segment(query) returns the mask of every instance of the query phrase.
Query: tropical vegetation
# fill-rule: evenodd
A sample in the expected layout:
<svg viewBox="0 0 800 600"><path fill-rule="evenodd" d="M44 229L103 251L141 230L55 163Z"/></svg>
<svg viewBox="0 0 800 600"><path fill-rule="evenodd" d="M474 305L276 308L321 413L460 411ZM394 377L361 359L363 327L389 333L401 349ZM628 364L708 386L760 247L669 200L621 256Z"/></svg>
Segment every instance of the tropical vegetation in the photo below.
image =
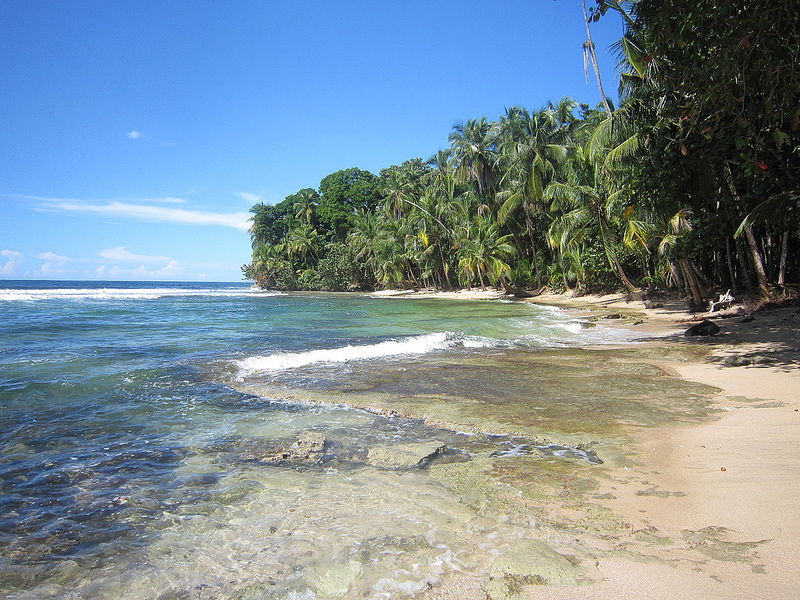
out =
<svg viewBox="0 0 800 600"><path fill-rule="evenodd" d="M625 34L615 46L620 71L619 108L606 99L596 108L565 98L534 110L511 106L497 122L480 117L452 127L448 147L426 160L417 157L374 174L354 167L325 176L316 188L304 188L276 205L256 204L252 209L252 261L243 267L245 276L265 288L287 289L364 290L380 288L502 286L509 290L550 288L577 292L616 288L634 291L673 288L684 292L696 308L702 308L715 290L755 290L766 298L790 292L800 270L797 248L800 229L800 24L789 2L771 0L678 0L674 2L598 0L585 14L587 26L612 11L623 15ZM596 68L591 36L584 47Z"/></svg>

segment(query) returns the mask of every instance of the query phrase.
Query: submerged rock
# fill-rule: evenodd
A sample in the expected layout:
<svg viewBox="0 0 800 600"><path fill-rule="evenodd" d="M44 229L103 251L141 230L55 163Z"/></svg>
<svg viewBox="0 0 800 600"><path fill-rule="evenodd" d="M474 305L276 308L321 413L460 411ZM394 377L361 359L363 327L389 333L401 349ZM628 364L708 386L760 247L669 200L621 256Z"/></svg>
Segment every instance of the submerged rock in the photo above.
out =
<svg viewBox="0 0 800 600"><path fill-rule="evenodd" d="M241 456L242 460L274 464L289 463L315 463L321 461L326 442L326 438L323 433L314 431L304 431L298 433L292 441L277 442L269 448L261 452L249 452Z"/></svg>
<svg viewBox="0 0 800 600"><path fill-rule="evenodd" d="M527 597L524 591L524 586L539 585L576 585L582 583L585 578L580 568L567 558L552 550L546 543L536 540L527 540L519 543L509 551L498 556L490 570L490 579L487 589L487 597L491 600L503 600L522 599Z"/></svg>
<svg viewBox="0 0 800 600"><path fill-rule="evenodd" d="M447 450L447 446L443 442L435 440L427 442L389 445L373 447L368 452L367 462L374 466L392 469L407 468L417 466L424 466L429 461Z"/></svg>
<svg viewBox="0 0 800 600"><path fill-rule="evenodd" d="M715 323L709 320L705 320L692 326L685 331L684 336L712 336L718 333L720 330L719 326Z"/></svg>

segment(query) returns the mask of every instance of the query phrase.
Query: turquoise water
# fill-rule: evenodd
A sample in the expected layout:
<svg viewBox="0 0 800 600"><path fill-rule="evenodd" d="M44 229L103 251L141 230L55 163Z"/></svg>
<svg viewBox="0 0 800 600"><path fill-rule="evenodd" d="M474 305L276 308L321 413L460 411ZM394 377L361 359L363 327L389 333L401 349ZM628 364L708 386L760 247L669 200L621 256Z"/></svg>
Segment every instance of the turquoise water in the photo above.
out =
<svg viewBox="0 0 800 600"><path fill-rule="evenodd" d="M346 378L354 368L442 361L506 349L530 353L621 340L619 332L585 328L557 310L516 303L373 298L365 295L284 295L253 290L244 284L181 284L0 281L0 598L276 598L405 597L490 554L491 540L519 534L502 523L482 521L447 490L433 484L422 469L393 471L368 463L369 448L435 439L447 443L451 460L463 460L479 447L513 445L511 440L478 438L430 428L412 420L379 416L338 406L305 406L235 391L250 377L281 379L282 386L308 386L310 378ZM304 431L324 432L327 448L314 463L255 461ZM484 543L464 547L465 536Z"/></svg>

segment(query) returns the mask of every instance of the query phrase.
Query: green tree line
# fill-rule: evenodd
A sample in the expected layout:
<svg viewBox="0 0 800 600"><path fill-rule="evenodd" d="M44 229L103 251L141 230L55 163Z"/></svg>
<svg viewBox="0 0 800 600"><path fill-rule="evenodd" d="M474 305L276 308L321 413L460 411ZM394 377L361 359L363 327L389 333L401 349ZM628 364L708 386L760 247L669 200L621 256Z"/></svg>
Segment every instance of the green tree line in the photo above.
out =
<svg viewBox="0 0 800 600"><path fill-rule="evenodd" d="M288 289L361 290L398 287L444 288L502 286L510 290L548 288L566 290L675 288L685 293L699 310L717 289L756 290L765 298L788 292L800 269L797 251L800 215L800 25L789 3L775 0L678 0L674 2L598 0L586 16L587 26L611 11L621 14L625 25L624 35L614 47L620 70L619 108L607 100L596 108L565 98L536 110L511 106L498 121L479 118L455 125L449 135L449 147L426 160L414 158L374 174L354 167L325 176L316 188L304 188L276 205L258 204L252 208L252 261L243 267L245 276L265 288Z"/></svg>

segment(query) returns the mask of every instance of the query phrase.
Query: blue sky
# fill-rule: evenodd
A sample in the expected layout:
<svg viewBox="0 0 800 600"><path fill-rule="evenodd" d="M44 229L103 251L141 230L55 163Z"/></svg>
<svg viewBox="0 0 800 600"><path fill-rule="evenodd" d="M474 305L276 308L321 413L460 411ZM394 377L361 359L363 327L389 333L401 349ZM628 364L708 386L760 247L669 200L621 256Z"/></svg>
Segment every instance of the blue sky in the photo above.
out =
<svg viewBox="0 0 800 600"><path fill-rule="evenodd" d="M428 158L445 146L453 124L485 116L494 121L513 105L534 109L566 95L595 106L601 100L592 73L586 82L582 50L586 35L580 0L456 1L305 1L301 2L180 0L3 0L0 9L0 279L241 280L240 266L249 260L248 209L256 202L274 203L338 170L356 166L373 172L414 157ZM614 64L606 49L621 36L621 20L611 14L592 28L607 92L615 96Z"/></svg>

